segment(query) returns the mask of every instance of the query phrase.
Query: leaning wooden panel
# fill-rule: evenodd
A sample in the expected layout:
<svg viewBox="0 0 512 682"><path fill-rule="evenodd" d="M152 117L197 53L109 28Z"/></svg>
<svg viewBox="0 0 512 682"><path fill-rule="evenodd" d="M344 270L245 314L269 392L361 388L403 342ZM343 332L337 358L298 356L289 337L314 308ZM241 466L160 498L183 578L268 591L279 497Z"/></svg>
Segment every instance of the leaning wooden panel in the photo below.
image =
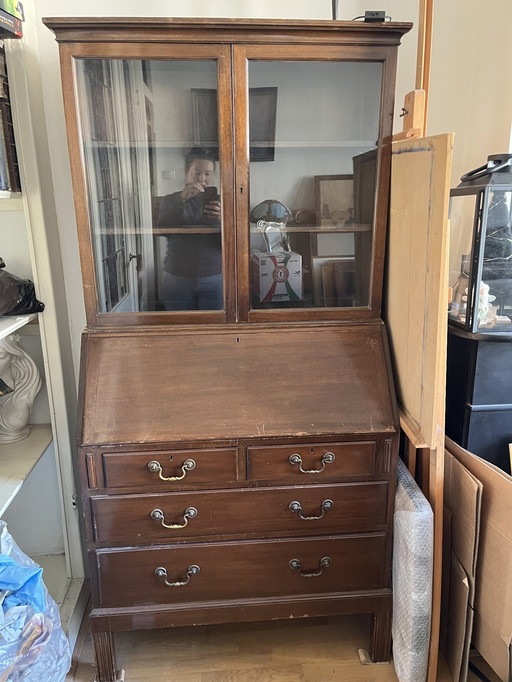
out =
<svg viewBox="0 0 512 682"><path fill-rule="evenodd" d="M387 272L386 315L390 333L392 357L395 366L399 404L403 417L403 427L416 446L434 449L439 440L439 431L444 429L445 375L448 291L447 276L447 222L451 158L453 142L453 133L427 138L420 138L393 143L388 264Z"/></svg>
<svg viewBox="0 0 512 682"><path fill-rule="evenodd" d="M401 414L401 425L411 444L428 458L428 481L424 481L423 489L434 511L434 551L431 630L427 682L435 682L437 672L441 595L443 492L443 455L448 288L448 207L453 133L429 138L418 138L393 144L386 302L386 311Z"/></svg>

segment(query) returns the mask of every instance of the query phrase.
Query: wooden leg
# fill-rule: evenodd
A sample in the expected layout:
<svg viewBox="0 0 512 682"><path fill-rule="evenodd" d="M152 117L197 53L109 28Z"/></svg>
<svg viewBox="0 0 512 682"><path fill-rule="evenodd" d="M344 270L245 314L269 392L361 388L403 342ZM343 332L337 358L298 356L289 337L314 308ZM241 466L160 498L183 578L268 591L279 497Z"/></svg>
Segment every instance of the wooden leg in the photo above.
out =
<svg viewBox="0 0 512 682"><path fill-rule="evenodd" d="M391 609L390 609L372 614L372 620L369 651L369 654L373 662L384 662L389 660L391 651Z"/></svg>
<svg viewBox="0 0 512 682"><path fill-rule="evenodd" d="M117 682L117 670L114 637L113 632L94 632L93 630L92 634L97 670L96 682Z"/></svg>

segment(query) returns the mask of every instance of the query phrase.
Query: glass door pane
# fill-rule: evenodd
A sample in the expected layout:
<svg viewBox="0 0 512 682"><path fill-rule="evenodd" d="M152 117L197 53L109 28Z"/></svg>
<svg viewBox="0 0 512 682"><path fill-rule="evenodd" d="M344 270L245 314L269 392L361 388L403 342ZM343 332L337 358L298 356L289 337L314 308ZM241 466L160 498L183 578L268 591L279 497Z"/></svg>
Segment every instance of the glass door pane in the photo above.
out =
<svg viewBox="0 0 512 682"><path fill-rule="evenodd" d="M95 265L99 312L220 310L224 308L223 293L219 149L217 114L217 60L136 60L80 58L76 60L79 90L80 120Z"/></svg>
<svg viewBox="0 0 512 682"><path fill-rule="evenodd" d="M330 308L368 306L371 276L372 248L382 74L382 64L375 62L311 61L278 62L253 60L249 62L249 98L251 293L251 308Z"/></svg>

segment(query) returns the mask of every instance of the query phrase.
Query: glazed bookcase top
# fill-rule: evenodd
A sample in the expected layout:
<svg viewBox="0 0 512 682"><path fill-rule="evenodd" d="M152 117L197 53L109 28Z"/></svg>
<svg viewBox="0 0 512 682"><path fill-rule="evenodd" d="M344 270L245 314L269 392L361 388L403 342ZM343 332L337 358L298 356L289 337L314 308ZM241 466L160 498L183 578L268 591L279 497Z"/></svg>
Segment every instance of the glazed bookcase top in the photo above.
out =
<svg viewBox="0 0 512 682"><path fill-rule="evenodd" d="M42 22L55 32L57 40L64 42L77 40L82 41L106 39L113 42L127 40L131 41L162 40L168 41L174 30L179 31L177 39L183 40L187 31L195 34L199 30L204 31L204 40L214 42L236 42L242 39L252 42L265 42L271 37L277 41L302 40L306 35L310 41L334 39L338 41L343 33L351 43L363 44L367 41L373 44L398 44L402 35L412 29L412 23L404 22L369 23L358 21L269 19L200 18L139 17L44 17Z"/></svg>
<svg viewBox="0 0 512 682"><path fill-rule="evenodd" d="M358 321L379 319L381 314L397 46L412 24L387 22L381 24L320 20L65 17L43 19L60 44L64 100L88 327ZM211 154L211 200L219 205L213 218L207 202L187 203L206 195L185 196L187 154L199 147ZM276 218L254 219L254 210L271 200L287 209L283 240L276 242ZM220 279L211 298L201 300L199 290L210 275ZM191 279L198 288L180 292L175 277Z"/></svg>

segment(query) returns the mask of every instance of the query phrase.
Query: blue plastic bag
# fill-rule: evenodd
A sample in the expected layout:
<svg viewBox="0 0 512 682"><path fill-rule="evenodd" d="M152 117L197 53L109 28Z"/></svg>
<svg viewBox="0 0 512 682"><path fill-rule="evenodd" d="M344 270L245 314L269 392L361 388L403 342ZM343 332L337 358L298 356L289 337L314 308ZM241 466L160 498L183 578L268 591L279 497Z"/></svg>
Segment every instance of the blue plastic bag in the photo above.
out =
<svg viewBox="0 0 512 682"><path fill-rule="evenodd" d="M71 654L68 641L61 627L58 607L47 591L42 578L42 569L20 550L7 529L5 522L0 521L0 620L0 682L63 682L71 664Z"/></svg>

